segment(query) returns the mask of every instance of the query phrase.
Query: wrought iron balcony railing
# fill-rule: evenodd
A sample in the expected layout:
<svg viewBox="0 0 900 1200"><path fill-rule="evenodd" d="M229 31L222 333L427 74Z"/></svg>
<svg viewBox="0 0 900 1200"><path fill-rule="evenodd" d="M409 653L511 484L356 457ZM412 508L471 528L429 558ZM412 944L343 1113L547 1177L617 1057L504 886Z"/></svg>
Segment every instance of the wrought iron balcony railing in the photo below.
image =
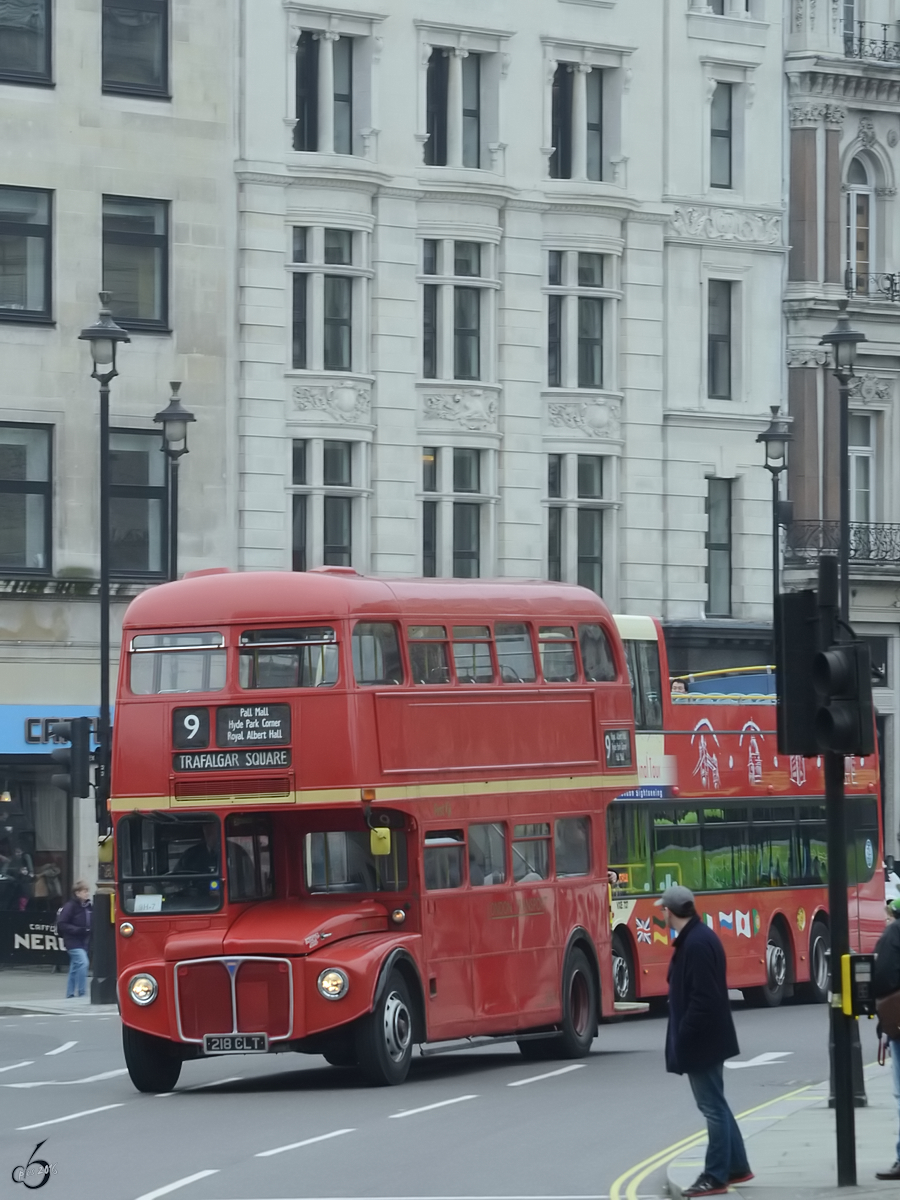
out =
<svg viewBox="0 0 900 1200"><path fill-rule="evenodd" d="M900 570L900 523L861 523L853 522L850 526L850 565L894 567ZM837 553L839 546L839 521L795 521L786 527L785 561L790 564L811 563L816 560L821 552Z"/></svg>
<svg viewBox="0 0 900 1200"><path fill-rule="evenodd" d="M846 31L844 35L844 57L859 59L867 59L890 63L900 63L900 41L897 36L897 30L895 25L860 21L855 23L853 32Z"/></svg>
<svg viewBox="0 0 900 1200"><path fill-rule="evenodd" d="M900 302L900 273L861 273L849 268L845 271L845 288L849 299L864 297L875 299L886 299L891 302Z"/></svg>

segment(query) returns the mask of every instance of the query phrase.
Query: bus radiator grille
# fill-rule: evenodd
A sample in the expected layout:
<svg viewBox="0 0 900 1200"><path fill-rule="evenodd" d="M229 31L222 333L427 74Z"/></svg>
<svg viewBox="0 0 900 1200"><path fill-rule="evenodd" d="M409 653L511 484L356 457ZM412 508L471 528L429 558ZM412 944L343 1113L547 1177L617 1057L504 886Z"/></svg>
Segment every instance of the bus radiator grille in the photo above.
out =
<svg viewBox="0 0 900 1200"><path fill-rule="evenodd" d="M289 965L285 960L235 957L224 960L182 963L176 967L179 1011L182 1035L186 1040L201 1041L204 1034L229 1032L266 1033L272 1039L287 1038L291 1031L291 986ZM236 965L233 994L231 977L226 962Z"/></svg>

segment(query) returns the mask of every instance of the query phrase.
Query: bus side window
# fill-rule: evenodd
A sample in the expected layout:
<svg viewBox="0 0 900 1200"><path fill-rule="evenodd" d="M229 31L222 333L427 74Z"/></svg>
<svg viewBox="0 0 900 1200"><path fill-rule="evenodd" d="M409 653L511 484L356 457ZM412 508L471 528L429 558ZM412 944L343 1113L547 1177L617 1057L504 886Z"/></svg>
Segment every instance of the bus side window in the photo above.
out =
<svg viewBox="0 0 900 1200"><path fill-rule="evenodd" d="M550 871L550 823L533 823L514 826L512 849L513 853L513 875L516 883L529 883L548 879Z"/></svg>
<svg viewBox="0 0 900 1200"><path fill-rule="evenodd" d="M497 823L473 824L468 827L469 852L469 876L471 886L486 886L506 882L506 831L504 825Z"/></svg>
<svg viewBox="0 0 900 1200"><path fill-rule="evenodd" d="M645 728L642 703L638 680L638 671L636 649L636 642L627 639L624 644L629 680L631 686L635 721L635 729L640 730Z"/></svg>
<svg viewBox="0 0 900 1200"><path fill-rule="evenodd" d="M647 828L648 810L646 804L626 801L618 801L608 806L607 816L608 864L618 873L618 881L615 887L616 893L645 893L651 891L650 852Z"/></svg>
<svg viewBox="0 0 900 1200"><path fill-rule="evenodd" d="M453 651L455 668L459 684L491 684L494 679L489 626L453 626Z"/></svg>
<svg viewBox="0 0 900 1200"><path fill-rule="evenodd" d="M580 624L579 629L579 637L583 664L586 680L594 682L611 682L616 680L617 675L614 657L606 632L599 624Z"/></svg>
<svg viewBox="0 0 900 1200"><path fill-rule="evenodd" d="M556 819L554 845L557 877L584 876L590 873L590 820L586 817Z"/></svg>
<svg viewBox="0 0 900 1200"><path fill-rule="evenodd" d="M575 635L573 627L539 627L539 648L543 675L546 682L575 682L579 678L574 646Z"/></svg>
<svg viewBox="0 0 900 1200"><path fill-rule="evenodd" d="M535 682L536 677L535 663L529 628L526 624L497 623L494 629L501 683L516 683Z"/></svg>
<svg viewBox="0 0 900 1200"><path fill-rule="evenodd" d="M375 686L389 684L401 684L404 678L397 631L394 624L385 622L360 622L354 628L352 638L352 655L356 683L363 686Z"/></svg>
<svg viewBox="0 0 900 1200"><path fill-rule="evenodd" d="M445 626L411 626L407 628L408 650L413 684L421 685L437 685L450 683L450 670Z"/></svg>
<svg viewBox="0 0 900 1200"><path fill-rule="evenodd" d="M652 813L654 840L654 890L661 891L674 884L680 884L694 891L701 891L705 888L700 818L697 809L676 808L655 808Z"/></svg>
<svg viewBox="0 0 900 1200"><path fill-rule="evenodd" d="M658 643L651 641L641 641L636 643L638 672L643 702L643 728L648 729L659 730L663 729L663 717L659 652Z"/></svg>
<svg viewBox="0 0 900 1200"><path fill-rule="evenodd" d="M425 885L427 890L455 889L464 885L465 837L463 830L439 830L426 832L424 844L424 863Z"/></svg>
<svg viewBox="0 0 900 1200"><path fill-rule="evenodd" d="M271 820L262 815L228 814L225 822L226 856L229 898L231 902L271 898L273 893Z"/></svg>

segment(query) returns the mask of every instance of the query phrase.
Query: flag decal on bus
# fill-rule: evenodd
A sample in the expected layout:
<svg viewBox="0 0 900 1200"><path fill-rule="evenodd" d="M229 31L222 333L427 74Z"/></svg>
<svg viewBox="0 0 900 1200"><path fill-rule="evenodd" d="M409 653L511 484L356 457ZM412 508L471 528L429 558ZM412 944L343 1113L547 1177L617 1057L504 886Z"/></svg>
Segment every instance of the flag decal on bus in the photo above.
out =
<svg viewBox="0 0 900 1200"><path fill-rule="evenodd" d="M636 917L637 937L639 943L651 944L651 922L649 917L645 920Z"/></svg>
<svg viewBox="0 0 900 1200"><path fill-rule="evenodd" d="M746 912L736 911L735 915L737 927L736 931L738 936L751 937L751 926L750 913Z"/></svg>
<svg viewBox="0 0 900 1200"><path fill-rule="evenodd" d="M653 937L653 942L657 942L668 943L668 937L666 931L667 927L666 920L653 916L652 920L654 928ZM663 932L657 932L661 928Z"/></svg>
<svg viewBox="0 0 900 1200"><path fill-rule="evenodd" d="M720 911L719 914L719 919L720 927L724 930L733 931L733 913L724 913Z"/></svg>

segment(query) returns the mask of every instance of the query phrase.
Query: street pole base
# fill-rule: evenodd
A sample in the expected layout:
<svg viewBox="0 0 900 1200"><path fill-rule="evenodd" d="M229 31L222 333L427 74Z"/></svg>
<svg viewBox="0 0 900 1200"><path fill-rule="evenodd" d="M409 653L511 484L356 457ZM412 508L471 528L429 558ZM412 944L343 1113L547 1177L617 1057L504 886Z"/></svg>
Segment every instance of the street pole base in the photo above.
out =
<svg viewBox="0 0 900 1200"><path fill-rule="evenodd" d="M864 1080L861 1045L859 1034L858 1020L854 1019L851 1024L850 1040L851 1044L851 1056L853 1087L853 1100L854 1108L868 1107L868 1103ZM829 1031L829 1059L830 1065L829 1096L828 1105L830 1109L835 1109L833 1047L833 1034L830 1026Z"/></svg>

